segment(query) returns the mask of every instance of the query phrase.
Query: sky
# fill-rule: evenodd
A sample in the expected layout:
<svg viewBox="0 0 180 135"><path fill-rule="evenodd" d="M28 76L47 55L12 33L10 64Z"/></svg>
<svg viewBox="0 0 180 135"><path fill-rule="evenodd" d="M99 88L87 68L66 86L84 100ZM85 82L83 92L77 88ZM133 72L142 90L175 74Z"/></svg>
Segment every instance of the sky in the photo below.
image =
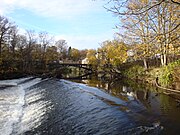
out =
<svg viewBox="0 0 180 135"><path fill-rule="evenodd" d="M8 18L13 22L18 25L21 32L23 32L26 30L35 30L38 34L38 32L45 31L49 33L50 35L54 36L56 40L65 39L69 46L79 49L97 49L103 41L113 39L115 31L116 33L115 25L118 24L118 19L112 13L107 11L103 6L107 6L105 0L45 0L0 0L0 14Z"/></svg>

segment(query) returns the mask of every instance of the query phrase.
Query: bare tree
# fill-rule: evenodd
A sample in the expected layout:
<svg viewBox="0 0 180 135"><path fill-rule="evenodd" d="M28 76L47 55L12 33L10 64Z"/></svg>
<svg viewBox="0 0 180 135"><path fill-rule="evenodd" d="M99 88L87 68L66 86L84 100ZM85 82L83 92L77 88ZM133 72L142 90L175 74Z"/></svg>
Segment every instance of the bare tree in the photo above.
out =
<svg viewBox="0 0 180 135"><path fill-rule="evenodd" d="M37 38L35 32L31 30L27 30L26 33L26 41L25 56L25 66L24 64L25 70L30 71L31 71L32 61L32 52L34 47L37 42Z"/></svg>
<svg viewBox="0 0 180 135"><path fill-rule="evenodd" d="M61 39L61 40L56 41L55 44L55 45L58 49L58 50L60 57L61 60L66 58L67 57L68 49L67 43L66 40Z"/></svg>
<svg viewBox="0 0 180 135"><path fill-rule="evenodd" d="M4 17L0 16L0 58L2 54L2 49L4 44L5 45L7 42L9 38L11 31L12 28L14 27L12 23L10 23L8 19Z"/></svg>
<svg viewBox="0 0 180 135"><path fill-rule="evenodd" d="M42 54L42 58L44 61L45 57L45 53L48 45L50 45L53 41L53 37L49 36L50 35L46 32L40 32L39 35L39 42L42 48L42 52L43 50Z"/></svg>
<svg viewBox="0 0 180 135"><path fill-rule="evenodd" d="M15 27L12 27L10 35L10 50L11 50L13 54L13 58L15 55L15 48L17 47L18 39L18 31L17 26L13 26Z"/></svg>

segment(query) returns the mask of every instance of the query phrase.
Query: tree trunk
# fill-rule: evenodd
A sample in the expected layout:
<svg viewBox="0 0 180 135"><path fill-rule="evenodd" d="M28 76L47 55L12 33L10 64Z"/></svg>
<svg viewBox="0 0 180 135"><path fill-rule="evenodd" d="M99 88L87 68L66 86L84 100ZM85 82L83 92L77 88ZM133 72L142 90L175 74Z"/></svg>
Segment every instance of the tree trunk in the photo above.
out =
<svg viewBox="0 0 180 135"><path fill-rule="evenodd" d="M164 64L164 62L163 55L160 56L161 62L162 67Z"/></svg>
<svg viewBox="0 0 180 135"><path fill-rule="evenodd" d="M0 42L0 44L0 59L1 57L1 49L2 47Z"/></svg>
<svg viewBox="0 0 180 135"><path fill-rule="evenodd" d="M2 36L1 34L0 41L0 58L2 54Z"/></svg>
<svg viewBox="0 0 180 135"><path fill-rule="evenodd" d="M143 59L144 64L144 68L147 69L148 69L148 66L146 58Z"/></svg>
<svg viewBox="0 0 180 135"><path fill-rule="evenodd" d="M164 66L167 65L167 55L165 53L163 56L164 62Z"/></svg>

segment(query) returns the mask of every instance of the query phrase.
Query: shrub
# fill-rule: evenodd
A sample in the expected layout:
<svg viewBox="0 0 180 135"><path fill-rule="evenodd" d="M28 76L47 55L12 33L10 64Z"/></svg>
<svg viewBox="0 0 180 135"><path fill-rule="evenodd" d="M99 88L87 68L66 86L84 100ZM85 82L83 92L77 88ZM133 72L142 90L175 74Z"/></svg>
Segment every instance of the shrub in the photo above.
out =
<svg viewBox="0 0 180 135"><path fill-rule="evenodd" d="M175 77L177 74L176 69L179 69L180 67L180 60L177 60L177 61L170 63L166 66L162 67L160 71L159 81L161 85L165 86L169 86L174 81Z"/></svg>
<svg viewBox="0 0 180 135"><path fill-rule="evenodd" d="M124 75L128 77L129 78L133 78L131 79L143 76L145 74L145 70L142 66L136 65L132 67L131 67L128 69L124 71Z"/></svg>

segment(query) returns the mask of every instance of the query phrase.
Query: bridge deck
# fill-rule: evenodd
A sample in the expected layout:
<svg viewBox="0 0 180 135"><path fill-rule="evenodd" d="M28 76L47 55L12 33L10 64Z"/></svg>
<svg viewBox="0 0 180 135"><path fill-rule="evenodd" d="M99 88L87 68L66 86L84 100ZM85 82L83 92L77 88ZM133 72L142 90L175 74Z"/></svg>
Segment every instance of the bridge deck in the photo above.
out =
<svg viewBox="0 0 180 135"><path fill-rule="evenodd" d="M48 63L49 67L55 68L67 66L68 68L68 66L72 66L80 68L83 68L87 70L91 70L92 72L92 65L91 64L87 64L75 63L49 63L49 65Z"/></svg>

